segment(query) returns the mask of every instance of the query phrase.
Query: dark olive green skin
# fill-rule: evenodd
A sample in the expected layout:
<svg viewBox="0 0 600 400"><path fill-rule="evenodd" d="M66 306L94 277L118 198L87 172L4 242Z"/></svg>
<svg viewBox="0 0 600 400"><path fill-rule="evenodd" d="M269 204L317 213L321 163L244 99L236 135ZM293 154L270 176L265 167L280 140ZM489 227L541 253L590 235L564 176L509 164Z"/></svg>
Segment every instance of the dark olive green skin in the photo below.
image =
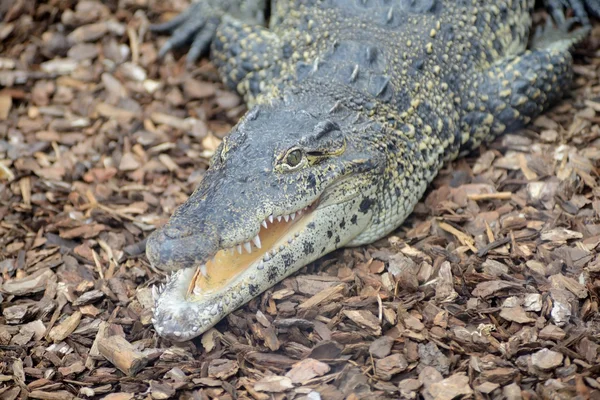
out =
<svg viewBox="0 0 600 400"><path fill-rule="evenodd" d="M526 50L534 0L274 0L269 28L226 16L222 10L254 10L235 8L232 1L203 0L189 15L201 28L191 51L198 53L204 36L212 39L211 56L227 86L243 95L251 109L218 149L208 172L188 201L177 210L166 225L148 237L147 254L154 267L176 272L157 295L154 325L161 335L183 341L202 333L232 311L308 263L340 247L371 243L397 228L409 214L443 164L501 134L522 127L561 98L571 84L571 58L569 48L576 36L567 36L545 43L542 38L535 49ZM311 222L304 230L217 293L201 298L187 297L185 293L194 268L208 261L217 251L253 240L265 219L295 212L311 205ZM257 0L254 11L263 5Z"/></svg>

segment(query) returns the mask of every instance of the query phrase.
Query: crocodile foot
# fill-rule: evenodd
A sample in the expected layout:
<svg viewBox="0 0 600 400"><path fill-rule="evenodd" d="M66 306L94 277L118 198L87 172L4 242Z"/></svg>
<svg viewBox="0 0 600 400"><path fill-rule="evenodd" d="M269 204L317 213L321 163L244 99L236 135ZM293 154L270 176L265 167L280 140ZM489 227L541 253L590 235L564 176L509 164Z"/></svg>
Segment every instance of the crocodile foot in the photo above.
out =
<svg viewBox="0 0 600 400"><path fill-rule="evenodd" d="M207 52L212 41L223 13L203 2L199 2L193 4L183 12L171 20L161 24L152 25L150 28L153 32L162 33L168 33L172 35L161 48L159 52L159 57L163 57L166 53L175 48L181 47L187 44L191 43L189 51L187 55L187 65L193 64L199 57Z"/></svg>
<svg viewBox="0 0 600 400"><path fill-rule="evenodd" d="M590 25L589 16L600 17L600 0L546 0L546 3L551 12L554 19L559 25L565 23L565 18L563 13L565 8L572 8L576 18L584 25Z"/></svg>

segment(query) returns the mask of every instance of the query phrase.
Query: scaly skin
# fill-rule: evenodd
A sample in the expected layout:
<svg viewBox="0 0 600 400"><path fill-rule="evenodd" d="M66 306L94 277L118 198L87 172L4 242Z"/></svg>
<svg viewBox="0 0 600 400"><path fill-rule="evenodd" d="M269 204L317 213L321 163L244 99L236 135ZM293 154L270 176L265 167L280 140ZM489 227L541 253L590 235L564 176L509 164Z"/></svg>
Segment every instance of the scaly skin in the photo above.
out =
<svg viewBox="0 0 600 400"><path fill-rule="evenodd" d="M556 21L559 22L564 22L563 8L568 7L572 8L575 16L582 24L590 26L590 23L588 13L596 17L600 17L600 0L546 0L547 5Z"/></svg>
<svg viewBox="0 0 600 400"><path fill-rule="evenodd" d="M212 57L227 85L241 93L252 108L220 146L203 181L186 203L177 210L166 225L148 237L147 255L154 267L175 272L157 293L154 323L158 334L177 340L187 340L207 330L228 314L303 266L340 247L368 244L393 231L403 222L445 162L505 132L518 129L560 99L571 83L571 57L568 50L576 35L539 40L536 48L526 51L534 0L467 1L447 0L280 0L273 3L270 30L224 16L213 37ZM302 211L290 230L273 247L251 250L263 256L218 288L194 291L188 289L198 269L222 249L234 248L268 234L260 226L270 226L270 218ZM210 282L219 271L201 267Z"/></svg>

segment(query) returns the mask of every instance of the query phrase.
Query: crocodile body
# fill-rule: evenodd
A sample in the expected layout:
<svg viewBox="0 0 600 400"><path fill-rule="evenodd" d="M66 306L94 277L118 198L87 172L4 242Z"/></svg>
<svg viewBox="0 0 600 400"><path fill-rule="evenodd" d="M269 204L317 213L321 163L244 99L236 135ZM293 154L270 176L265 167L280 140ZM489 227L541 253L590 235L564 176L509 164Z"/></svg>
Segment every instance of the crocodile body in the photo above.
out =
<svg viewBox="0 0 600 400"><path fill-rule="evenodd" d="M157 289L154 324L159 334L177 340L187 340L207 330L223 317L301 267L338 248L371 243L396 229L408 216L444 163L506 132L520 128L560 99L571 84L571 59L569 48L577 35L547 35L527 50L534 0L275 0L268 29L261 26L261 1L244 11L231 0L227 3L205 0L184 18L162 27L170 29L197 20L193 57L211 42L211 55L225 83L244 97L251 109L220 146L200 186L162 229L152 234L147 243L147 255L154 267L174 271L164 287ZM254 259L231 271L239 253L249 253ZM191 32L176 33L166 49ZM246 15L244 21L227 16L235 11Z"/></svg>

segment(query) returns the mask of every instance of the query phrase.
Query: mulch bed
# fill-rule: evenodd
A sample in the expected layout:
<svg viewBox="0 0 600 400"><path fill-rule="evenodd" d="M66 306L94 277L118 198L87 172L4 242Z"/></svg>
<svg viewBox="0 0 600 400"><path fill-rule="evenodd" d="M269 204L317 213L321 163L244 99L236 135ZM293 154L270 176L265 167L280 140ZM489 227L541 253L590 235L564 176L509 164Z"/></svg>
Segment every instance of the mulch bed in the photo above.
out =
<svg viewBox="0 0 600 400"><path fill-rule="evenodd" d="M181 53L157 60L157 51L165 39L148 33L149 21L168 20L188 4L182 0L127 0L102 2L89 0L11 1L0 1L0 297L0 399L144 398L159 399L345 399L382 398L431 399L474 398L541 399L600 398L600 316L598 312L600 289L600 188L597 181L600 158L600 24L576 51L576 80L571 96L523 131L502 138L444 169L407 222L395 234L370 246L337 251L267 291L196 340L178 345L158 337L151 324L151 287L165 278L151 269L143 253L143 239L182 203L200 180L219 141L246 110L238 96L224 90L211 64L204 60L188 71Z"/></svg>

